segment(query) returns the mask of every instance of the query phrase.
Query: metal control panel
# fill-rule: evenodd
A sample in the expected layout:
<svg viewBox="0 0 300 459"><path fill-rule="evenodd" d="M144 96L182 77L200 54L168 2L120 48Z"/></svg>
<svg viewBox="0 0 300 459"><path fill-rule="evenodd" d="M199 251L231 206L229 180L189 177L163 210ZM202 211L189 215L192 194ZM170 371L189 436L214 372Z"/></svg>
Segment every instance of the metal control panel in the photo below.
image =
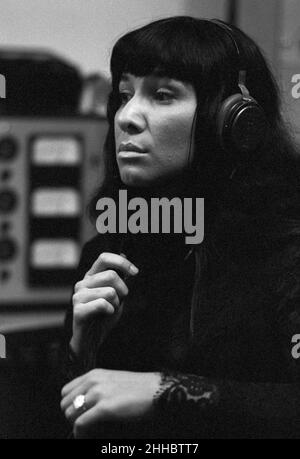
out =
<svg viewBox="0 0 300 459"><path fill-rule="evenodd" d="M12 304L30 305L47 303L55 305L70 300L71 287L83 243L95 234L96 230L90 222L86 210L89 199L102 180L104 169L102 156L103 146L107 130L107 123L105 119L89 117L51 118L21 118L8 117L0 119L0 307Z"/></svg>

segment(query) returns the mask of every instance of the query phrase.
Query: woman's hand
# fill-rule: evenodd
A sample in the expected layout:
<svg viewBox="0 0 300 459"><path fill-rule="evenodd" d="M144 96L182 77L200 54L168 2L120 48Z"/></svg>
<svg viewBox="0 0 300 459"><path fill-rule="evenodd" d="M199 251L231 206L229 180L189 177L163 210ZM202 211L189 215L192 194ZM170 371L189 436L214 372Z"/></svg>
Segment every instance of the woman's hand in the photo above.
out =
<svg viewBox="0 0 300 459"><path fill-rule="evenodd" d="M152 410L154 397L160 386L162 376L158 373L142 373L101 369L94 369L86 374L75 379L62 388L62 398L61 407L66 417L74 426L73 432L76 438L88 435L89 430L94 428L99 422L110 421L125 421L139 419L149 416ZM79 395L83 395L85 400L82 408L76 409L73 404L74 400Z"/></svg>
<svg viewBox="0 0 300 459"><path fill-rule="evenodd" d="M116 324L120 318L123 310L122 300L128 293L128 288L122 277L125 279L138 273L138 269L128 260L123 256L116 254L107 252L100 255L89 270L85 275L84 279L75 284L73 298L73 335L70 344L73 350L76 354L80 353L81 344L83 340L87 326L95 317L102 317L102 334L101 339L104 339L107 334Z"/></svg>

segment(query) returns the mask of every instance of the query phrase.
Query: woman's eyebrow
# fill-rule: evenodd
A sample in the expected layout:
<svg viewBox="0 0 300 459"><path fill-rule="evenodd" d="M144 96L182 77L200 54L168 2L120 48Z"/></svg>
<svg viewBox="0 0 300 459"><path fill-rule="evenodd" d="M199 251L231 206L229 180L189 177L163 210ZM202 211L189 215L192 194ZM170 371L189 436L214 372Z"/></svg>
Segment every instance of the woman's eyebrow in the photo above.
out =
<svg viewBox="0 0 300 459"><path fill-rule="evenodd" d="M151 77L150 77L153 83L161 85L166 86L173 88L182 88L185 86L183 82L180 80L176 80L178 79L166 76L163 76L151 75Z"/></svg>
<svg viewBox="0 0 300 459"><path fill-rule="evenodd" d="M156 71L152 72L149 76L154 78L158 80L161 80L166 81L167 85L169 83L179 84L180 85L184 85L184 82L181 80L173 76L168 75L167 73L162 70L154 70Z"/></svg>

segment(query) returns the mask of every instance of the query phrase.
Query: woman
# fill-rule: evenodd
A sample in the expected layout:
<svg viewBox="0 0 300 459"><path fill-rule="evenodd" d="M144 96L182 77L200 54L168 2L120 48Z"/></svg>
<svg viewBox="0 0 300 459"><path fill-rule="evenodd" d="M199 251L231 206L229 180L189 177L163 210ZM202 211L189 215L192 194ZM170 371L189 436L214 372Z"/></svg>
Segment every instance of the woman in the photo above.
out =
<svg viewBox="0 0 300 459"><path fill-rule="evenodd" d="M91 206L95 216L96 201L102 196L113 197L117 203L119 190L127 190L129 197L142 197L149 202L152 197L201 197L205 199L205 235L202 243L190 246L185 243L184 234L100 234L84 247L72 303L66 322L69 350L69 383L63 388L61 406L67 419L74 425L74 436L163 438L236 437L297 435L296 425L300 412L300 365L295 347L300 328L300 235L299 212L299 157L290 140L280 115L278 91L263 56L254 42L237 28L223 23L184 17L173 17L151 23L120 38L113 50L111 64L113 86L108 105L109 130L106 143L106 180ZM240 126L232 136L220 133L225 99L242 92L248 101L247 89L258 105L249 99L256 116L245 124L246 136Z"/></svg>

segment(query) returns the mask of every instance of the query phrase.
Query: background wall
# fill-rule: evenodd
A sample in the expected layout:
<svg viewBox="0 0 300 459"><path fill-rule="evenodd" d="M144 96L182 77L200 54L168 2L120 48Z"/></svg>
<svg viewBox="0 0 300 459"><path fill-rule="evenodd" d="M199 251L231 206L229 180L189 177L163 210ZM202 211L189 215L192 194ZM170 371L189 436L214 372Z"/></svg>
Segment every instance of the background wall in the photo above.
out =
<svg viewBox="0 0 300 459"><path fill-rule="evenodd" d="M108 72L110 50L117 38L130 29L160 17L184 14L197 16L225 18L227 0L21 0L1 0L0 9L0 47L4 45L28 47L37 46L49 48L68 58L80 66L84 73L96 71Z"/></svg>
<svg viewBox="0 0 300 459"><path fill-rule="evenodd" d="M282 21L281 10L282 0L250 0L238 0L238 6L237 23L239 27L251 36L261 47L268 58L274 70L277 70L278 60L279 29Z"/></svg>

